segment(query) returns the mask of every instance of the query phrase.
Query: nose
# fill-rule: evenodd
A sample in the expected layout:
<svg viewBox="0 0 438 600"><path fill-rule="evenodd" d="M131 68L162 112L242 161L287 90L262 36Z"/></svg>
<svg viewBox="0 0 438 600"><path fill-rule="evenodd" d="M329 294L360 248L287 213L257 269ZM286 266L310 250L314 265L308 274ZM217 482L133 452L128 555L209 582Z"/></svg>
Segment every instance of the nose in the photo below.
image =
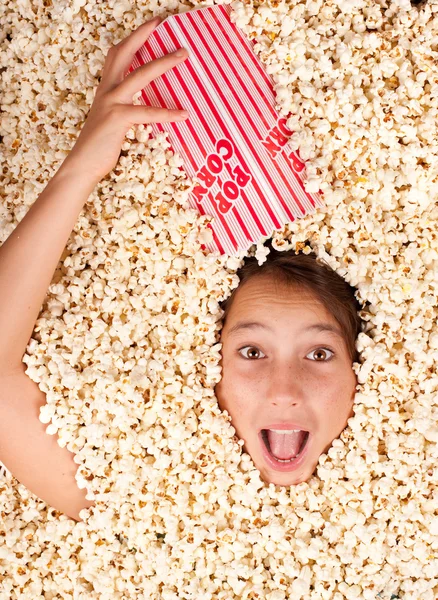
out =
<svg viewBox="0 0 438 600"><path fill-rule="evenodd" d="M305 400L308 390L309 382L301 369L292 365L284 366L273 369L270 375L270 380L267 392L267 401L276 406L292 406L302 404Z"/></svg>

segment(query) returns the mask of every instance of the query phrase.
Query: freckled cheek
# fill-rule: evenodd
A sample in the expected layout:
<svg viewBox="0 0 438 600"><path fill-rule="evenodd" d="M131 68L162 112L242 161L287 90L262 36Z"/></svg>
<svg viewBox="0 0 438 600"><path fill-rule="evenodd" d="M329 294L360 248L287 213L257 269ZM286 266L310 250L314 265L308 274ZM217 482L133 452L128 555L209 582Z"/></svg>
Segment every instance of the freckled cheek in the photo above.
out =
<svg viewBox="0 0 438 600"><path fill-rule="evenodd" d="M326 413L327 423L334 427L344 427L348 419L354 415L353 408L355 389L355 382L347 381L340 385L339 379L326 385L321 391L321 396L324 400L323 403L322 412Z"/></svg>
<svg viewBox="0 0 438 600"><path fill-rule="evenodd" d="M225 359L222 368L222 376L221 380L215 387L215 393L221 410L227 410L234 421L244 417L248 410L255 406L256 401L255 392L257 385L253 378L249 377L244 373L233 363L231 363Z"/></svg>

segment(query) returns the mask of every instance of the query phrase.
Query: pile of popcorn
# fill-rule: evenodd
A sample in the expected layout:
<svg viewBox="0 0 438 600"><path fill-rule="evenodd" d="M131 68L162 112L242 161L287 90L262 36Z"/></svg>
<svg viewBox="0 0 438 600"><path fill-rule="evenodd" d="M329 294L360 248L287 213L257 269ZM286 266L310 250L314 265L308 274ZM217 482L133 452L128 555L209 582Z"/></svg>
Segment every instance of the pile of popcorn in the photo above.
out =
<svg viewBox="0 0 438 600"><path fill-rule="evenodd" d="M355 398L355 416L324 456L310 481L286 488L265 484L216 399L213 386L220 380L220 303L238 284L236 273L245 255L256 255L261 265L267 256L261 241L239 257L218 256L201 250L210 222L186 204L195 183L188 180L164 133L152 139L148 125L130 129L118 165L94 190L77 221L51 285L24 358L28 375L48 396L39 418L60 444L76 454L78 483L97 506L81 512L82 522L76 522L43 503L6 471L0 482L0 599L217 599L304 600L379 599L434 600L438 595L438 325L438 205L438 0L415 6L407 0L259 0L232 3L231 18L251 40L275 83L279 111L293 132L291 143L307 163L307 191L323 190L326 209L274 232L275 247L316 252L355 288L367 326L356 342L361 362L353 364L361 386ZM154 15L166 16L213 3L110 0L99 4L88 0L17 0L0 6L1 169L0 243L6 239L68 155L89 111L108 49Z"/></svg>

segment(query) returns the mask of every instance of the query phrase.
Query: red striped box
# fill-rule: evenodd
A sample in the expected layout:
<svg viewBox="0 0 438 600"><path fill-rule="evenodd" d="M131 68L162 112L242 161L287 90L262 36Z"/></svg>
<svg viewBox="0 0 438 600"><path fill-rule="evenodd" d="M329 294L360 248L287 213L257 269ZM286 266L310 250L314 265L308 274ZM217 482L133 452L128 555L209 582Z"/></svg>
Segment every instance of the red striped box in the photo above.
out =
<svg viewBox="0 0 438 600"><path fill-rule="evenodd" d="M274 82L253 50L255 40L248 40L230 19L231 8L227 5L218 5L170 16L156 27L144 45L136 54L129 71L183 47L189 51L188 58L151 82L142 92L140 101L143 105L188 110L190 115L186 121L169 123L152 123L152 136L167 130L171 150L180 154L188 177L194 179L197 184L190 196L189 206L214 217L210 225L213 240L202 248L232 255L247 249L262 238L271 237L274 230L279 230L287 223L325 207L320 194L306 193L303 184L305 165L287 143L291 133L286 124L288 117L281 117L275 109Z"/></svg>

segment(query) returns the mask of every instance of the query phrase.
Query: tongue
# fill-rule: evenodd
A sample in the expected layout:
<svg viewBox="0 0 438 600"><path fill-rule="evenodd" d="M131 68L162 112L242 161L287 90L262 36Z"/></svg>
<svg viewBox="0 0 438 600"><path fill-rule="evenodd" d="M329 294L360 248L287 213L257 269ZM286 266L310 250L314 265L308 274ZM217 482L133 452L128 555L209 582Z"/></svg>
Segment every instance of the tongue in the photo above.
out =
<svg viewBox="0 0 438 600"><path fill-rule="evenodd" d="M277 458L284 460L288 460L298 455L300 449L306 435L306 431L302 431L295 433L281 434L268 430L267 429L267 434L270 446L271 453Z"/></svg>

